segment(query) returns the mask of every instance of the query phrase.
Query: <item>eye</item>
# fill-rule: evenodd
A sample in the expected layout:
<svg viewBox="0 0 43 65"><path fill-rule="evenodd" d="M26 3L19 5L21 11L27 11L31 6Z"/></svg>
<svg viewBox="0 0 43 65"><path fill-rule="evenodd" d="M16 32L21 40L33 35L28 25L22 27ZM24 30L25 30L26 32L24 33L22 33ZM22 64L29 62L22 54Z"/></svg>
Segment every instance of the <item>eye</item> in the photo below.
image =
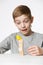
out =
<svg viewBox="0 0 43 65"><path fill-rule="evenodd" d="M24 20L25 23L28 23L30 21L28 20Z"/></svg>
<svg viewBox="0 0 43 65"><path fill-rule="evenodd" d="M20 24L21 22L20 21L16 21L16 24Z"/></svg>
<svg viewBox="0 0 43 65"><path fill-rule="evenodd" d="M17 22L17 24L20 24L20 22Z"/></svg>

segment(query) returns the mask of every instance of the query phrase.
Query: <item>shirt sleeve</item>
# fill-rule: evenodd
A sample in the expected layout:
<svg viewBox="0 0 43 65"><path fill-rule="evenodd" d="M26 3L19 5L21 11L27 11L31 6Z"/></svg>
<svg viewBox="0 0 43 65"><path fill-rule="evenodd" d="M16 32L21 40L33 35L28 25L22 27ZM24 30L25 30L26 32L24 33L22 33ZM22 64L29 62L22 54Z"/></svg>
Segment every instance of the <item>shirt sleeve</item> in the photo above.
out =
<svg viewBox="0 0 43 65"><path fill-rule="evenodd" d="M43 49L43 33L42 36L42 42L41 46Z"/></svg>
<svg viewBox="0 0 43 65"><path fill-rule="evenodd" d="M6 39L1 42L0 43L0 54L1 54L10 49L11 41L11 36L8 36Z"/></svg>
<svg viewBox="0 0 43 65"><path fill-rule="evenodd" d="M43 40L42 43L41 47L43 47Z"/></svg>

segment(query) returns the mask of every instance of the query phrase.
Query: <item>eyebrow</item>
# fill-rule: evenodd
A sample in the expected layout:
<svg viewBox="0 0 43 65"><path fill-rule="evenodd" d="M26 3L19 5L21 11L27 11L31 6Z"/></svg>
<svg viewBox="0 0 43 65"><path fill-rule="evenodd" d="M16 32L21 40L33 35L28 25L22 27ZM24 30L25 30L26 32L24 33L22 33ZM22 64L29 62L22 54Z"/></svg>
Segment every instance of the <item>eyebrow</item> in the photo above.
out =
<svg viewBox="0 0 43 65"><path fill-rule="evenodd" d="M30 19L27 17L25 17L24 20L26 19ZM20 23L20 20L16 20L14 21L19 21Z"/></svg>

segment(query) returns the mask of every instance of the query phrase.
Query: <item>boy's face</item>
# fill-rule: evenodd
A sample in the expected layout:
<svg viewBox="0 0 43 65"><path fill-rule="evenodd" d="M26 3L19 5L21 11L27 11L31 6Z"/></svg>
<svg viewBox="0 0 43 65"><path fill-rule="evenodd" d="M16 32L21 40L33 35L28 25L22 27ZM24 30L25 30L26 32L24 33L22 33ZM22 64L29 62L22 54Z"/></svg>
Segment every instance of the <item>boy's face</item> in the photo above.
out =
<svg viewBox="0 0 43 65"><path fill-rule="evenodd" d="M26 15L22 15L20 16L15 18L15 23L18 28L22 34L26 35L30 32L31 28L31 24L33 21L33 16L30 20L29 17Z"/></svg>

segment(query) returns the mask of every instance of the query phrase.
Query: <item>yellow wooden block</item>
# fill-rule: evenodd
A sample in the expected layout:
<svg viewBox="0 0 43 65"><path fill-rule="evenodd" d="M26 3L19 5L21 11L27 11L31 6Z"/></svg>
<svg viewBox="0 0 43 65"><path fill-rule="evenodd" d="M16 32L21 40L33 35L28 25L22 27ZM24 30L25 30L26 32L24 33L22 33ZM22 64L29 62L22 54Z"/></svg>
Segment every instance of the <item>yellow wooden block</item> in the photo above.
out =
<svg viewBox="0 0 43 65"><path fill-rule="evenodd" d="M23 39L22 38L21 36L17 35L16 34L16 39L19 40Z"/></svg>
<svg viewBox="0 0 43 65"><path fill-rule="evenodd" d="M25 52L21 51L18 53L22 56L25 54L23 53Z"/></svg>
<svg viewBox="0 0 43 65"><path fill-rule="evenodd" d="M19 44L19 54L23 56L24 55L23 48L23 40L21 36L20 35L16 35L16 39L18 40Z"/></svg>

